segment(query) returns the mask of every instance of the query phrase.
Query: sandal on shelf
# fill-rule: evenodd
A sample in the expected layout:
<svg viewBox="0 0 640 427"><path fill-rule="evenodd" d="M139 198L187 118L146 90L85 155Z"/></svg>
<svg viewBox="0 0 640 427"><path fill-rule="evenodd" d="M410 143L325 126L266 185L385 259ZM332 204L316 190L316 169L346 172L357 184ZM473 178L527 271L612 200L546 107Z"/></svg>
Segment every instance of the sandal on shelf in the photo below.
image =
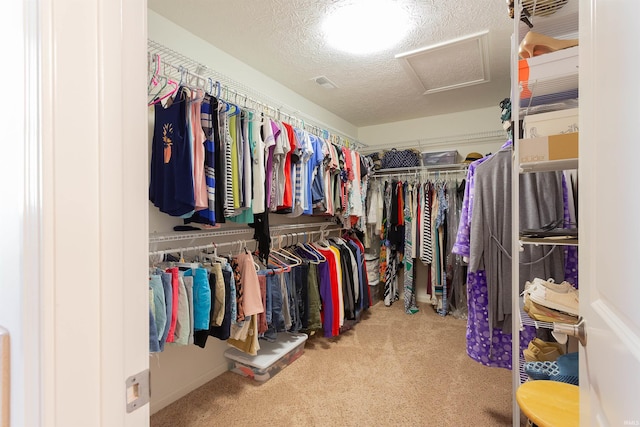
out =
<svg viewBox="0 0 640 427"><path fill-rule="evenodd" d="M560 356L557 361L544 361L526 362L524 366L525 373L531 378L535 380L549 380L563 382L576 385L579 385L578 352Z"/></svg>
<svg viewBox="0 0 640 427"><path fill-rule="evenodd" d="M519 45L519 56L524 59L572 47L578 45L578 39L569 39L565 40L561 39L557 39L538 33L529 30Z"/></svg>

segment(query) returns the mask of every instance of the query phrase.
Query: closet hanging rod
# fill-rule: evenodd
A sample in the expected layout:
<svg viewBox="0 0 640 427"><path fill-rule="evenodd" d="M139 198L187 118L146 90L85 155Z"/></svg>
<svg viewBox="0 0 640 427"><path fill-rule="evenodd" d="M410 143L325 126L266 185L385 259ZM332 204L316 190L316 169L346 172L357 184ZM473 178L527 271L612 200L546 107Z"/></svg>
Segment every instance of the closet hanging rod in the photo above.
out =
<svg viewBox="0 0 640 427"><path fill-rule="evenodd" d="M222 247L238 245L240 247L245 246L250 242L256 245L253 251L257 250L257 241L253 239L247 240L231 241L219 243L211 243L203 245L183 247L174 248L159 250L149 251L149 256L158 255L162 255L174 253L199 251L209 249L218 249ZM297 238L304 236L306 238L317 234L321 235L332 232L341 231L341 228L333 228L307 232L293 233L287 233L275 236L273 236L278 238L272 241L271 248L280 247L282 246L282 238L296 238L297 241L301 241ZM277 247L275 240L279 240ZM314 241L314 239L309 239L308 241ZM285 242L289 243L287 239Z"/></svg>
<svg viewBox="0 0 640 427"><path fill-rule="evenodd" d="M338 138L337 144L356 149L367 147L367 145L352 137L294 108L284 104L256 90L238 82L212 69L205 65L183 55L155 41L148 39L147 46L148 54L156 54L160 56L162 63L169 62L174 68L178 69L181 67L189 71L190 75L196 75L206 81L210 79L221 84L237 96L250 98L254 101L268 107L269 110L286 115L291 118L304 117L303 122L305 127L308 126L319 131ZM290 114L283 111L285 110L291 112ZM279 105L279 107L273 107L273 105ZM312 123L310 125L304 121Z"/></svg>
<svg viewBox="0 0 640 427"><path fill-rule="evenodd" d="M253 242L257 244L257 241L251 239L249 240L245 240L225 242L217 244L213 243L202 245L176 248L160 250L150 251L148 256L159 255L164 255L173 253L188 252L199 251L209 249L217 249L222 247L235 245L240 246L246 246L248 242Z"/></svg>
<svg viewBox="0 0 640 427"><path fill-rule="evenodd" d="M308 237L316 235L322 236L332 232L339 232L343 230L340 228L334 228L328 229L307 232L287 233L281 234L276 236L272 239L271 248L282 247L282 243L285 243L287 245L302 242L306 243L315 241L315 239ZM303 240L299 239L304 236ZM276 240L279 242L276 244Z"/></svg>

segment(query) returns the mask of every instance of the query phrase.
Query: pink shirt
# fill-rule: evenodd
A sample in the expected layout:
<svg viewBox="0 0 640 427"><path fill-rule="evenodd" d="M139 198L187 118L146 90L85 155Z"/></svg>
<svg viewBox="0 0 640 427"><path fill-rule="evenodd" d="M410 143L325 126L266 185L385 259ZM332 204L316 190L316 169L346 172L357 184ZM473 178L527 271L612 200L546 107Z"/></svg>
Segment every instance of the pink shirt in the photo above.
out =
<svg viewBox="0 0 640 427"><path fill-rule="evenodd" d="M204 143L206 138L201 125L201 92L198 91L195 95L197 100L192 101L190 105L191 123L193 139L193 178L194 188L195 210L199 210L208 209L208 196L204 169L205 157L205 148Z"/></svg>
<svg viewBox="0 0 640 427"><path fill-rule="evenodd" d="M260 290L260 286L252 255L249 253L242 253L236 256L236 260L238 264L239 272L242 278L243 294L243 305L244 315L247 316L263 313L264 309L262 301L262 296Z"/></svg>

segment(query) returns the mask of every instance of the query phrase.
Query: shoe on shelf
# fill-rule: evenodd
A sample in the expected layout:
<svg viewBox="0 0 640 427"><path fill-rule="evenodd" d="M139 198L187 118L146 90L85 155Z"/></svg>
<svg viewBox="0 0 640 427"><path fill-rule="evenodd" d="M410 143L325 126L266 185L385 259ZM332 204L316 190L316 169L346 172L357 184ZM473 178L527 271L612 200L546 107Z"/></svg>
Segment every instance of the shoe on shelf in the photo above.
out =
<svg viewBox="0 0 640 427"><path fill-rule="evenodd" d="M522 351L526 362L539 361L555 361L559 357L565 353L564 346L557 343L544 341L538 338L536 338L530 342L528 348Z"/></svg>
<svg viewBox="0 0 640 427"><path fill-rule="evenodd" d="M559 293L566 293L572 291L576 291L576 289L573 285L568 282L564 281L559 284L555 283L555 280L552 278L545 280L539 278L535 278L530 282L525 282L525 292L527 292L532 286L536 285L540 285Z"/></svg>
<svg viewBox="0 0 640 427"><path fill-rule="evenodd" d="M571 324L577 324L578 320L577 316L573 316L539 305L529 299L528 295L525 295L524 300L524 310L532 320L543 322L555 322Z"/></svg>
<svg viewBox="0 0 640 427"><path fill-rule="evenodd" d="M557 348L561 355L565 355L565 345L562 344L557 342L545 341L539 338L535 338L530 342L534 345L540 348L550 347Z"/></svg>
<svg viewBox="0 0 640 427"><path fill-rule="evenodd" d="M567 354L559 357L557 361L542 361L526 362L524 365L524 371L529 377L535 380L549 380L563 382L576 385L579 385L578 352Z"/></svg>
<svg viewBox="0 0 640 427"><path fill-rule="evenodd" d="M526 362L524 366L525 373L532 379L537 380L550 380L551 377L559 375L560 373L558 365L556 361L536 361L532 362Z"/></svg>
<svg viewBox="0 0 640 427"><path fill-rule="evenodd" d="M525 361L529 362L540 361L555 361L561 354L557 348L551 347L540 348L530 343L528 348L523 350L523 354Z"/></svg>
<svg viewBox="0 0 640 427"><path fill-rule="evenodd" d="M524 59L572 47L578 45L578 39L557 39L538 33L529 30L519 45L519 56Z"/></svg>
<svg viewBox="0 0 640 427"><path fill-rule="evenodd" d="M562 292L557 292L545 286L539 285L534 285L528 288L528 295L532 302L545 307L563 312L576 316L579 314L579 294L577 290Z"/></svg>
<svg viewBox="0 0 640 427"><path fill-rule="evenodd" d="M575 375L569 375L561 373L557 362L553 361L547 362L525 362L524 371L532 380L548 380L567 383L575 385L579 385L579 376Z"/></svg>

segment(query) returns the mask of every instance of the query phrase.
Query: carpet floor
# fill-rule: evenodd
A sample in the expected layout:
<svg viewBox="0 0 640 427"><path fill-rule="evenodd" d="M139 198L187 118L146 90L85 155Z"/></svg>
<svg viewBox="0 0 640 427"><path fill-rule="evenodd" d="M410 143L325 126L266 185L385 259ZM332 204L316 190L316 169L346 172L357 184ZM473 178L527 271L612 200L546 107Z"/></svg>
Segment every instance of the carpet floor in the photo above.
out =
<svg viewBox="0 0 640 427"><path fill-rule="evenodd" d="M151 416L150 427L194 427L254 425L281 426L510 426L512 421L512 396L511 371L486 367L467 357L465 343L466 320L439 316L428 305L420 305L420 311L412 315L404 314L402 300L388 307L379 302L365 313L361 322L341 336L330 339L314 336L308 339L302 356L268 381L260 383L231 372L226 372Z"/></svg>

